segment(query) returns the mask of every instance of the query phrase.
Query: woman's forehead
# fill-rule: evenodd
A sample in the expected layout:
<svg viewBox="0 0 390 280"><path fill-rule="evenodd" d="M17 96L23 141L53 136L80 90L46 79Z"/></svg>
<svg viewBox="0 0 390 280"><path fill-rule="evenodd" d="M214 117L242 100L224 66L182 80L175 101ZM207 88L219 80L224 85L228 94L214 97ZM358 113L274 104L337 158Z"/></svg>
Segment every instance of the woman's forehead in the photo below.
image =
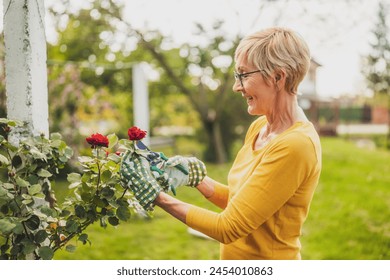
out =
<svg viewBox="0 0 390 280"><path fill-rule="evenodd" d="M252 67L254 66L252 64L248 62L247 57L246 55L242 55L238 54L235 59L235 68L238 70L246 70Z"/></svg>

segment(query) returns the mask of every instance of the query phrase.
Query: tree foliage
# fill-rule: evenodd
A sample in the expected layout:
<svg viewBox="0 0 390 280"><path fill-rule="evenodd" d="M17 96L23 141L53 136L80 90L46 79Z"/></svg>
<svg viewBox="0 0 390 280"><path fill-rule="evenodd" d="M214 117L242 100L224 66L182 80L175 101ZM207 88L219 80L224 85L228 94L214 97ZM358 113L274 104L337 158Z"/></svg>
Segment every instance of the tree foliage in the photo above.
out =
<svg viewBox="0 0 390 280"><path fill-rule="evenodd" d="M380 2L378 8L378 21L372 32L374 40L371 44L371 53L365 57L363 70L363 74L365 75L369 89L371 89L374 94L374 99L382 106L387 106L388 112L388 124L390 128L390 31L388 21L388 13L390 6L384 2ZM386 147L390 148L390 130L387 135Z"/></svg>
<svg viewBox="0 0 390 280"><path fill-rule="evenodd" d="M378 9L378 21L372 32L374 39L371 45L371 52L365 59L365 64L363 68L363 73L364 73L368 83L368 87L373 91L375 95L390 95L390 31L388 23L388 12L390 7L383 2L380 2Z"/></svg>

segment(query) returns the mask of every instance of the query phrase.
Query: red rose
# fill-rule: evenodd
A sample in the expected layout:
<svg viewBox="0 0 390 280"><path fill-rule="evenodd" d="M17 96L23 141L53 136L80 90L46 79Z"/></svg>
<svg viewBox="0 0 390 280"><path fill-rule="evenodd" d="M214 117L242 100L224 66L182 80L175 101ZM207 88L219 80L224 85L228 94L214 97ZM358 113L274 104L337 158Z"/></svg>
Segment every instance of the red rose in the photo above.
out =
<svg viewBox="0 0 390 280"><path fill-rule="evenodd" d="M86 138L86 141L93 147L99 146L104 147L108 147L109 143L109 141L107 137L102 135L98 133L94 134L90 135L92 136Z"/></svg>
<svg viewBox="0 0 390 280"><path fill-rule="evenodd" d="M134 126L130 128L129 127L128 132L129 140L140 140L144 138L146 136L147 132L138 128L139 127Z"/></svg>

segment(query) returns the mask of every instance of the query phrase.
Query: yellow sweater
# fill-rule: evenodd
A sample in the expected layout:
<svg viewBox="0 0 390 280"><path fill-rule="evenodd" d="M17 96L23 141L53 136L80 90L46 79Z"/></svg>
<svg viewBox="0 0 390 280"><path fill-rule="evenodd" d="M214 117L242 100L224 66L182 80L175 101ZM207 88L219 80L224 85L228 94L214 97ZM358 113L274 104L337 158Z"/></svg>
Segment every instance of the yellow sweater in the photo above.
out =
<svg viewBox="0 0 390 280"><path fill-rule="evenodd" d="M253 149L259 131L266 123L265 117L260 117L252 123L248 130L243 147L239 151L228 176L228 186L217 184L213 196L208 199L224 210L219 214L193 205L187 214L186 223L191 227L221 242L221 259L300 259L300 242L301 228L307 216L311 200L319 179L321 168L321 149L319 137L313 125L308 122L298 122L275 138L263 148L255 151Z"/></svg>

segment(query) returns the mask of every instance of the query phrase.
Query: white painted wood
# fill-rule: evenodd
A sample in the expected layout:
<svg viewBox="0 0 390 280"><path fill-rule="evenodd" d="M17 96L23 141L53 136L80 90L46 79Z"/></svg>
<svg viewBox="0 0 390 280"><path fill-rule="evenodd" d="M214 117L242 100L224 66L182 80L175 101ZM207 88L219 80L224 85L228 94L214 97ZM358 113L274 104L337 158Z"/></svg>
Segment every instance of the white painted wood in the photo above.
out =
<svg viewBox="0 0 390 280"><path fill-rule="evenodd" d="M46 63L47 59L46 48L46 40L44 24L44 0L38 0L30 1L28 0L4 0L3 4L5 59L6 89L7 99L7 118L25 121L27 125L26 128L19 131L13 131L11 141L18 143L18 139L32 134L34 135L45 134L47 137L49 132L48 115L48 103L47 72Z"/></svg>
<svg viewBox="0 0 390 280"><path fill-rule="evenodd" d="M148 82L145 74L142 68L142 64L135 64L133 67L133 103L134 121L134 125L138 127L143 130L147 130L147 137L143 140L142 140L144 144L148 145L150 144L149 117L149 103L148 86Z"/></svg>

